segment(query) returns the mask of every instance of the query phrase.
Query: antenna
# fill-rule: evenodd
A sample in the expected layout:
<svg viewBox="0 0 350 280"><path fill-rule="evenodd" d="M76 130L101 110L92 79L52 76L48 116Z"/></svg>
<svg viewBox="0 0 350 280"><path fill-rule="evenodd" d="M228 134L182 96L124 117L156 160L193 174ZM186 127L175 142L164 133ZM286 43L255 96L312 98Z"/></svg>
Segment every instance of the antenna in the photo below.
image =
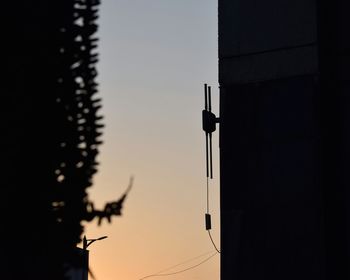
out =
<svg viewBox="0 0 350 280"><path fill-rule="evenodd" d="M219 118L216 118L215 113L214 115L211 111L211 87L206 84L204 84L204 90L205 104L204 109L202 112L202 125L204 132L205 130L206 148L206 174L207 178L213 178L212 155L212 134L216 129L216 123L219 123Z"/></svg>
<svg viewBox="0 0 350 280"><path fill-rule="evenodd" d="M205 110L203 110L202 115L203 126L203 130L205 131L206 151L206 176L208 179L209 175L209 162L208 157L209 159L208 150L208 134L209 134L206 129L205 119L206 117L206 112L208 112L208 89L207 84L204 84L205 105Z"/></svg>
<svg viewBox="0 0 350 280"><path fill-rule="evenodd" d="M216 251L220 253L211 235L210 230L212 229L211 220L211 216L209 210L209 178L213 179L212 153L212 134L216 129L216 123L220 123L220 119L215 116L211 111L211 87L204 83L204 95L205 103L204 109L202 112L202 123L203 129L205 133L206 145L206 169L207 185L206 183L207 191L207 212L205 215L205 226L208 233L211 241Z"/></svg>
<svg viewBox="0 0 350 280"><path fill-rule="evenodd" d="M212 134L210 131L209 136L209 147L210 163L209 161L210 169L210 177L212 180L213 176L212 158ZM209 102L208 109L211 114L211 88L209 85L208 90L208 98ZM213 121L215 122L213 125L214 125L214 132L216 128L216 115L212 114L214 117Z"/></svg>

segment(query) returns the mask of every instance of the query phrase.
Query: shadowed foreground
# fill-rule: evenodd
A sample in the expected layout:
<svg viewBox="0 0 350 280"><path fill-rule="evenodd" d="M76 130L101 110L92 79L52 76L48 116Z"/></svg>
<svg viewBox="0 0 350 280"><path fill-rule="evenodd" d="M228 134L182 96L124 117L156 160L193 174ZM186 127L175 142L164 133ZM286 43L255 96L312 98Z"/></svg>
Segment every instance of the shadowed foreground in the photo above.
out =
<svg viewBox="0 0 350 280"><path fill-rule="evenodd" d="M1 133L4 143L2 147L1 206L2 219L0 234L1 241L0 260L0 278L5 279L63 279L63 264L79 265L79 258L74 256L74 248L81 239L83 228L80 221L91 220L97 216L100 220L119 214L125 195L118 201L107 205L103 211L96 211L88 199L86 191L92 184L92 177L97 170L96 158L101 140L102 117L97 113L101 106L100 99L96 98L97 89L95 64L97 60L97 40L95 36L98 2L94 0L20 1L5 1L3 9L2 64L4 72L1 91L2 103L2 120Z"/></svg>

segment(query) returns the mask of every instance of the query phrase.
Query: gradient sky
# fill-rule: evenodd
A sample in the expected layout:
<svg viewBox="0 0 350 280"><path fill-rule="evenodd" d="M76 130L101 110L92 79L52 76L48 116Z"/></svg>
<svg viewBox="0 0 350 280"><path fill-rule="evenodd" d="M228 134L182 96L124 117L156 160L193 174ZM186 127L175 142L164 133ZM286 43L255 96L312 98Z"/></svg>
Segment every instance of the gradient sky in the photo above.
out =
<svg viewBox="0 0 350 280"><path fill-rule="evenodd" d="M95 238L107 234L109 238L92 244L90 248L90 266L98 280L137 280L202 254L213 251L213 247L204 228L204 215L206 208L205 148L204 133L201 129L201 112L203 105L203 83L207 83L213 86L213 110L218 113L217 50L217 0L102 0L99 23L100 52L99 73L100 95L103 99L105 121L104 140L99 158L99 172L94 179L94 184L89 193L96 206L102 207L105 201L116 200L127 187L130 175L135 175L134 187L126 201L122 217L114 218L112 224L104 224L98 228L95 221L86 227L87 238ZM212 259L195 269L174 276L150 278L148 279L188 279L212 280L219 279L219 254ZM218 145L216 132L214 139L214 179L211 183L211 206L213 230L213 237L219 246L219 218ZM177 267L166 272L181 270L201 262L202 258Z"/></svg>

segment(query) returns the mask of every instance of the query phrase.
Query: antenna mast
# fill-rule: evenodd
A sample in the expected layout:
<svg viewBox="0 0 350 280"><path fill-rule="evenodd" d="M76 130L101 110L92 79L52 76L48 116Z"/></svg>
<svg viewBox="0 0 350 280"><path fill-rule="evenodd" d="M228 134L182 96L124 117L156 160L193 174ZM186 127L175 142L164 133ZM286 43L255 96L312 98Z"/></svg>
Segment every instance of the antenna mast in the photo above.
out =
<svg viewBox="0 0 350 280"><path fill-rule="evenodd" d="M219 118L216 117L211 111L211 87L206 84L204 84L204 88L205 106L203 111L202 112L202 125L204 132L205 130L206 148L206 176L211 179L213 178L212 155L212 134L216 129L216 123L219 123Z"/></svg>
<svg viewBox="0 0 350 280"><path fill-rule="evenodd" d="M216 129L216 123L219 123L220 119L216 117L214 113L211 112L211 87L204 83L204 95L205 103L204 109L202 112L202 123L203 129L205 133L206 151L206 166L207 188L207 212L205 215L205 227L208 232L211 241L216 251L220 254L220 250L217 247L211 235L210 230L212 229L211 220L211 216L209 210L209 178L213 179L212 153L212 134Z"/></svg>

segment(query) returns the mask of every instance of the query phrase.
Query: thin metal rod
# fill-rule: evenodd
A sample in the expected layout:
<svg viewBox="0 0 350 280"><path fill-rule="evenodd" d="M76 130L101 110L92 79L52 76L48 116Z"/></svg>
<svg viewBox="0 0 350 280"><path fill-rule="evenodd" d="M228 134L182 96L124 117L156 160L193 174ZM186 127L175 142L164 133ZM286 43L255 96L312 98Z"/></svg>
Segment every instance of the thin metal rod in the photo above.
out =
<svg viewBox="0 0 350 280"><path fill-rule="evenodd" d="M208 109L210 113L211 111L211 86L209 86L208 89Z"/></svg>
<svg viewBox="0 0 350 280"><path fill-rule="evenodd" d="M208 134L207 132L205 137L206 141L206 176L208 179L209 175L209 159L208 144Z"/></svg>
<svg viewBox="0 0 350 280"><path fill-rule="evenodd" d="M204 95L205 99L205 110L208 110L208 105L207 94L208 96L207 91L207 84L204 84L204 93L205 97Z"/></svg>
<svg viewBox="0 0 350 280"><path fill-rule="evenodd" d="M209 162L210 166L210 178L213 179L213 173L212 158L212 133L209 133L209 154L210 164Z"/></svg>
<svg viewBox="0 0 350 280"><path fill-rule="evenodd" d="M207 195L207 206L206 204L207 208L207 212L205 213L209 214L210 213L209 202L209 178L207 177L206 187Z"/></svg>

